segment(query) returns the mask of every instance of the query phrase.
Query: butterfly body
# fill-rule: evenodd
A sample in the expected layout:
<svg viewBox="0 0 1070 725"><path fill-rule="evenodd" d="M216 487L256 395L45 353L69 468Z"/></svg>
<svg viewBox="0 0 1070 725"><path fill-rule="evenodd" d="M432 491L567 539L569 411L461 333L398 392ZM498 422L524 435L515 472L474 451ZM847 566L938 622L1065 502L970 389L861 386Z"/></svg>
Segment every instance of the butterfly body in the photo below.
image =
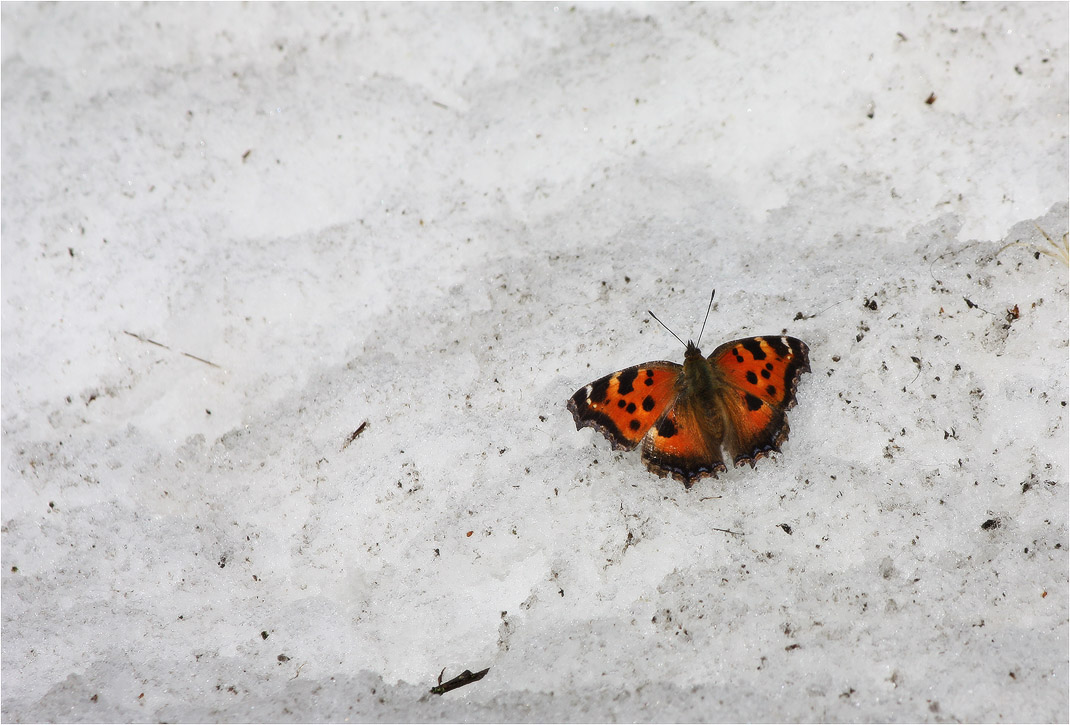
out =
<svg viewBox="0 0 1070 725"><path fill-rule="evenodd" d="M725 454L737 466L754 462L774 451L778 453L789 432L786 411L795 405L797 384L802 372L810 372L807 345L794 337L766 336L740 339L723 344L706 358L693 342L688 342L683 365L666 361L654 361L612 373L576 391L567 404L579 429L586 426L597 428L617 450L630 450L642 443L642 457L649 470L661 476L671 475L689 488L698 478L726 471Z"/></svg>

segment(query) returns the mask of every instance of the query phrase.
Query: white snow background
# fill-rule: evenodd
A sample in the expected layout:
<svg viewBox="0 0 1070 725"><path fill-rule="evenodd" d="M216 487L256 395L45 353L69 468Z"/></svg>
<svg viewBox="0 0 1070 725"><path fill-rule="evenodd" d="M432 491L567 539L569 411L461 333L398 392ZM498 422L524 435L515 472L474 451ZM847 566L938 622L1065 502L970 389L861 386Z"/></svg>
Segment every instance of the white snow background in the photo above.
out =
<svg viewBox="0 0 1070 725"><path fill-rule="evenodd" d="M1068 720L1068 270L1037 226L1065 250L1068 189L1068 4L4 5L2 12L2 714L4 721L597 720L1064 721ZM790 333L809 343L812 374L803 376L784 453L685 489L573 421L564 404L576 389L611 371L653 359L683 360L683 347L646 315L650 308L685 338L696 335L712 287L718 291L702 347L745 335ZM438 679L490 667L485 679L441 696L428 693Z"/></svg>

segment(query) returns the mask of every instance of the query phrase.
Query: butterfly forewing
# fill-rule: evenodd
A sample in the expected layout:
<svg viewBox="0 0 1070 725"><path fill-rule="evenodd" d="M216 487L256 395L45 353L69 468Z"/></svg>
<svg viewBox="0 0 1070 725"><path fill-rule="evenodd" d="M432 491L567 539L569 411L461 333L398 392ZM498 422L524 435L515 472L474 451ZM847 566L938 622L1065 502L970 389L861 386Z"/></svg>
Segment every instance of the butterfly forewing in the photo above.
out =
<svg viewBox="0 0 1070 725"><path fill-rule="evenodd" d="M795 403L795 390L800 374L809 371L808 349L804 342L792 337L778 336L748 338L731 341L720 346L707 358L722 375L728 383L776 407L792 407Z"/></svg>
<svg viewBox="0 0 1070 725"><path fill-rule="evenodd" d="M717 373L728 384L719 390L721 409L727 419L723 444L737 465L747 462L752 463L772 451L779 451L779 447L787 438L789 429L785 412L796 404L796 390L800 374L809 372L808 347L795 337L770 336L741 339L720 345L708 358Z"/></svg>
<svg viewBox="0 0 1070 725"><path fill-rule="evenodd" d="M578 429L587 426L595 428L604 434L616 449L631 450L637 445L675 399L674 384L681 369L680 364L664 361L656 361L628 368L608 375L576 391L567 404L574 417Z"/></svg>

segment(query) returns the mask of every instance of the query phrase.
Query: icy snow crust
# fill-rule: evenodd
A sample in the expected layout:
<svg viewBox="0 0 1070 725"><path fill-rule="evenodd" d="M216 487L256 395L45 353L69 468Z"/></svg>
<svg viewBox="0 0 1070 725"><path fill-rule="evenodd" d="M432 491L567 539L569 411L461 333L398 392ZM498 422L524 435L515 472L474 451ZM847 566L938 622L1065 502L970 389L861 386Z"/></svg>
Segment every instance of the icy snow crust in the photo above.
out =
<svg viewBox="0 0 1070 725"><path fill-rule="evenodd" d="M1067 233L1067 4L781 5L3 5L2 406L2 714L4 721L598 720L1067 721L1068 267L1035 251ZM645 314L650 307L684 338L695 335L711 287L719 292L702 347L743 335L791 333L809 343L813 373L803 377L783 455L685 489L574 424L564 405L575 389L608 372L652 359L682 360L683 349ZM485 679L439 697L427 692L439 678L491 667Z"/></svg>

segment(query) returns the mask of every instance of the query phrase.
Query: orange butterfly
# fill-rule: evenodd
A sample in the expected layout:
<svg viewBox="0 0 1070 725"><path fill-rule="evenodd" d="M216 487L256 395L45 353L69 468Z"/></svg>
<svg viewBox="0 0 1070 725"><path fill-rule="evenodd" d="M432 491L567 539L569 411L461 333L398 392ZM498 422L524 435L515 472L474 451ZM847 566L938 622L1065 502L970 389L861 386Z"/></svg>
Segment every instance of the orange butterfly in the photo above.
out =
<svg viewBox="0 0 1070 725"><path fill-rule="evenodd" d="M810 371L807 344L791 336L759 336L726 342L705 358L695 343L688 340L683 365L665 361L648 362L613 373L580 388L567 402L578 429L589 425L603 433L616 450L631 450L642 441L642 458L649 470L663 477L669 474L690 488L698 478L727 471L721 449L738 465L753 463L772 452L780 452L779 446L788 439L789 427L785 413L796 404L796 387L802 373Z"/></svg>

